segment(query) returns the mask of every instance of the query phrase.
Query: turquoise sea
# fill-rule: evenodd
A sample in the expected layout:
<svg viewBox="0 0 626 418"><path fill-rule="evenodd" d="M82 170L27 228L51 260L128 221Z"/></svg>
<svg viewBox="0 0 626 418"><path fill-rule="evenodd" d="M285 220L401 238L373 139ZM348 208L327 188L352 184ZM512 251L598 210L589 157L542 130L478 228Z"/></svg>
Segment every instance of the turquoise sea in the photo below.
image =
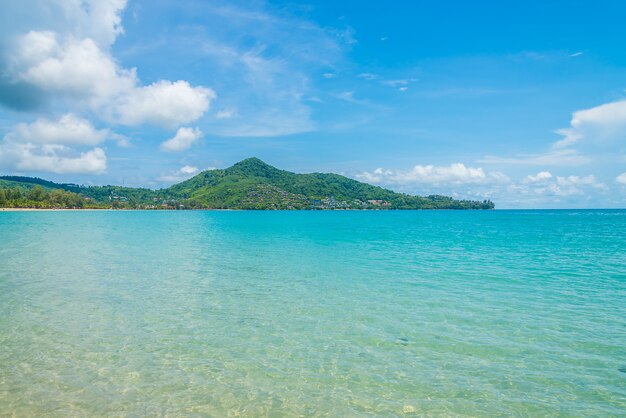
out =
<svg viewBox="0 0 626 418"><path fill-rule="evenodd" d="M404 211L352 212L116 211L0 212L0 416L251 416L336 416L626 416L626 210L562 210L558 211Z"/></svg>

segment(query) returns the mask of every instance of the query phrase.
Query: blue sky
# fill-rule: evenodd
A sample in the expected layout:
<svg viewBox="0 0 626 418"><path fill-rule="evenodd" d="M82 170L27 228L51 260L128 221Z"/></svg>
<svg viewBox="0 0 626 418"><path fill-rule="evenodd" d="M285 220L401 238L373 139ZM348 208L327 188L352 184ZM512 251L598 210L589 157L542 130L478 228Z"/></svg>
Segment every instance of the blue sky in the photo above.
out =
<svg viewBox="0 0 626 418"><path fill-rule="evenodd" d="M263 1L119 0L7 0L0 7L0 172L82 183L162 187L210 168L222 168L254 155L278 167L298 172L335 172L370 183L413 194L446 194L464 198L493 199L499 208L626 207L626 9L622 1L544 1L540 2L460 1L367 2L345 1Z"/></svg>

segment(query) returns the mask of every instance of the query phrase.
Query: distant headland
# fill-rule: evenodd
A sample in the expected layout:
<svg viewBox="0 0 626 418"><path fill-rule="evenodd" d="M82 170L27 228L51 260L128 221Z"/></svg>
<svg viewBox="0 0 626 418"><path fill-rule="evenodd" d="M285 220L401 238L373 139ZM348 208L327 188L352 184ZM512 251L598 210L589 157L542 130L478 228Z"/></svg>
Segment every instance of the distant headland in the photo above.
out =
<svg viewBox="0 0 626 418"><path fill-rule="evenodd" d="M56 183L38 178L17 176L0 176L0 207L9 208L60 209L74 208L79 209L162 209L166 210L199 209L286 210L322 210L363 209L378 210L407 209L494 209L494 204L490 201L457 200L447 196L433 195L423 197L394 192L390 190L360 182L337 174L323 173L298 174L278 169L256 158L247 158L226 169L206 170L187 180L164 189L156 190L115 186L81 186L76 184Z"/></svg>

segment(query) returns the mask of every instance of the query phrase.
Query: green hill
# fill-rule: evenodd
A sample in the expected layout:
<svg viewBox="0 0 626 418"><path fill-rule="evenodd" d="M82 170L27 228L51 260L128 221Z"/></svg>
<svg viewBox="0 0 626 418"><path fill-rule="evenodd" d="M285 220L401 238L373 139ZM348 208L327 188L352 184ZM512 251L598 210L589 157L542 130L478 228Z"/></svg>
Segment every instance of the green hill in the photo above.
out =
<svg viewBox="0 0 626 418"><path fill-rule="evenodd" d="M489 201L456 200L445 196L430 196L424 197L407 195L357 181L340 175L323 173L297 174L275 168L256 158L248 158L226 169L207 170L190 179L167 188L158 190L112 186L100 186L84 187L73 184L59 184L35 178L10 176L0 177L0 188L21 188L30 189L36 185L46 190L59 189L81 195L95 205L134 208L168 208L255 209L491 209L495 206Z"/></svg>

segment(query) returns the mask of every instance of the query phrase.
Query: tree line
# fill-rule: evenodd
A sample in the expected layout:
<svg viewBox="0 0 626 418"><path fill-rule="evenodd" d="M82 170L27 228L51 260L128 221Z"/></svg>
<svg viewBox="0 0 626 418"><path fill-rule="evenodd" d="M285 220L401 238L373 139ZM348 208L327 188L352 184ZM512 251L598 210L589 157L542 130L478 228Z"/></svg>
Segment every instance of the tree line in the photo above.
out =
<svg viewBox="0 0 626 418"><path fill-rule="evenodd" d="M48 190L38 185L29 189L15 188L4 188L0 189L0 207L21 208L74 208L95 207L94 203L79 194L59 189Z"/></svg>

